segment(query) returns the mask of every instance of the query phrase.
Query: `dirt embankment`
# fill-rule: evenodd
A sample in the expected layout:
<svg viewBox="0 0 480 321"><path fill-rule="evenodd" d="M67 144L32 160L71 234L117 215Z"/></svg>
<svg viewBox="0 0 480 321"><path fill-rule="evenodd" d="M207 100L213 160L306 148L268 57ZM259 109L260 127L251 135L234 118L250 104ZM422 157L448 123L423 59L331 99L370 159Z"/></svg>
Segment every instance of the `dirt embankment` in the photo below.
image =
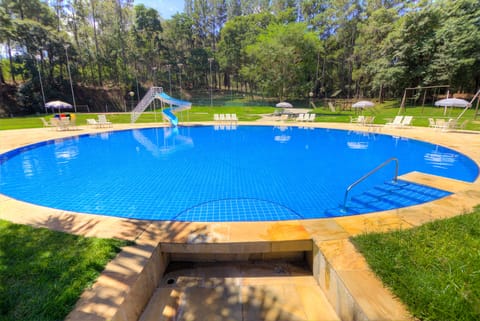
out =
<svg viewBox="0 0 480 321"><path fill-rule="evenodd" d="M85 87L77 86L74 90L76 103L78 112L107 112L124 111L126 104L129 111L131 103L127 94L119 88ZM19 116L43 112L43 106L34 104L26 105L20 102L17 95L19 85L4 84L0 84L0 117L8 117ZM56 100L63 100L72 103L70 90L62 94L63 97L49 97L47 92L45 101Z"/></svg>

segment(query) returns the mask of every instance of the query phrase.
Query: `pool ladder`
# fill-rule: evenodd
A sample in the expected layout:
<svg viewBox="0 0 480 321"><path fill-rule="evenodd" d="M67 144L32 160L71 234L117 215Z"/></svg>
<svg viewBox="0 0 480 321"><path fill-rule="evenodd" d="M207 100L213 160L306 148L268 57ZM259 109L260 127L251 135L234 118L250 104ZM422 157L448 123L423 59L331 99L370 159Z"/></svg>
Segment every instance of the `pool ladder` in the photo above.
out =
<svg viewBox="0 0 480 321"><path fill-rule="evenodd" d="M348 196L349 193L351 189L375 173L379 170L387 165L393 161L394 161L396 165L395 168L395 174L393 180L396 183L398 179L398 175L399 161L397 158L393 157L387 160L366 174L350 185L347 188L345 192L343 205L342 209L346 211L346 204Z"/></svg>

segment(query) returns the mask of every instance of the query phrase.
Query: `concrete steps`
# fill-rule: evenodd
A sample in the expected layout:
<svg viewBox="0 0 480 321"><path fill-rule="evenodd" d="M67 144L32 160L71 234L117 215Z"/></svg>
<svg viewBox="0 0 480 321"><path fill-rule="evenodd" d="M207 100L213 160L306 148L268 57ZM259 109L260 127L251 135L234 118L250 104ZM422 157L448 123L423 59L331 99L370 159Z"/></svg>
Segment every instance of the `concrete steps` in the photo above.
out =
<svg viewBox="0 0 480 321"><path fill-rule="evenodd" d="M315 280L310 270L305 262L262 261L260 262L221 262L209 263L175 262L170 264L164 276L139 321L178 320L308 320L327 321L340 320Z"/></svg>

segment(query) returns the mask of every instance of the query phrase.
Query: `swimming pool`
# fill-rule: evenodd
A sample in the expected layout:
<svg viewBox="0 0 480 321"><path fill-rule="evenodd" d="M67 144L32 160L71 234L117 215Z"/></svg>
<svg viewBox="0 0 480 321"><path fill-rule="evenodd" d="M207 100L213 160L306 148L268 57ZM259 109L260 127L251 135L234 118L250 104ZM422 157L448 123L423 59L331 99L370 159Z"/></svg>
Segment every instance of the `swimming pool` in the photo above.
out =
<svg viewBox="0 0 480 321"><path fill-rule="evenodd" d="M345 188L357 179L390 157L398 157L400 174L416 171L472 182L478 177L478 166L466 156L444 147L410 139L362 132L306 128L255 126L223 127L199 126L200 127L155 128L94 134L40 143L3 154L0 159L0 192L13 198L40 205L71 211L141 219L195 221L247 221L305 219L360 214L422 203L448 195L447 192L401 181L392 184L394 164L389 164L350 192L346 209L342 206Z"/></svg>

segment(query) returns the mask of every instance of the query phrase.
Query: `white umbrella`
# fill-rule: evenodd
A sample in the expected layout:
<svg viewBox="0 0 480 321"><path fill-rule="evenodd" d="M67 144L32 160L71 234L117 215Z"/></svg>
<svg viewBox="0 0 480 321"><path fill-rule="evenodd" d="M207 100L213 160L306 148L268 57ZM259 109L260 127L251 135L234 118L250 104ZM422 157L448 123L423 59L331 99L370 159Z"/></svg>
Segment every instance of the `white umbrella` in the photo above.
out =
<svg viewBox="0 0 480 321"><path fill-rule="evenodd" d="M359 101L353 104L352 107L355 108L360 108L373 107L374 105L374 103L373 102L362 100L364 101Z"/></svg>
<svg viewBox="0 0 480 321"><path fill-rule="evenodd" d="M281 103L277 103L276 106L276 107L283 108L293 108L293 105L287 102L279 102Z"/></svg>
<svg viewBox="0 0 480 321"><path fill-rule="evenodd" d="M51 101L46 103L45 106L46 108L59 109L57 110L64 109L71 109L74 107L70 104L59 100L54 100L56 101Z"/></svg>
<svg viewBox="0 0 480 321"><path fill-rule="evenodd" d="M470 106L470 103L467 101L462 99L454 98L447 98L435 102L434 105L437 106L443 106L444 108L444 116L446 113L447 107L465 107Z"/></svg>

